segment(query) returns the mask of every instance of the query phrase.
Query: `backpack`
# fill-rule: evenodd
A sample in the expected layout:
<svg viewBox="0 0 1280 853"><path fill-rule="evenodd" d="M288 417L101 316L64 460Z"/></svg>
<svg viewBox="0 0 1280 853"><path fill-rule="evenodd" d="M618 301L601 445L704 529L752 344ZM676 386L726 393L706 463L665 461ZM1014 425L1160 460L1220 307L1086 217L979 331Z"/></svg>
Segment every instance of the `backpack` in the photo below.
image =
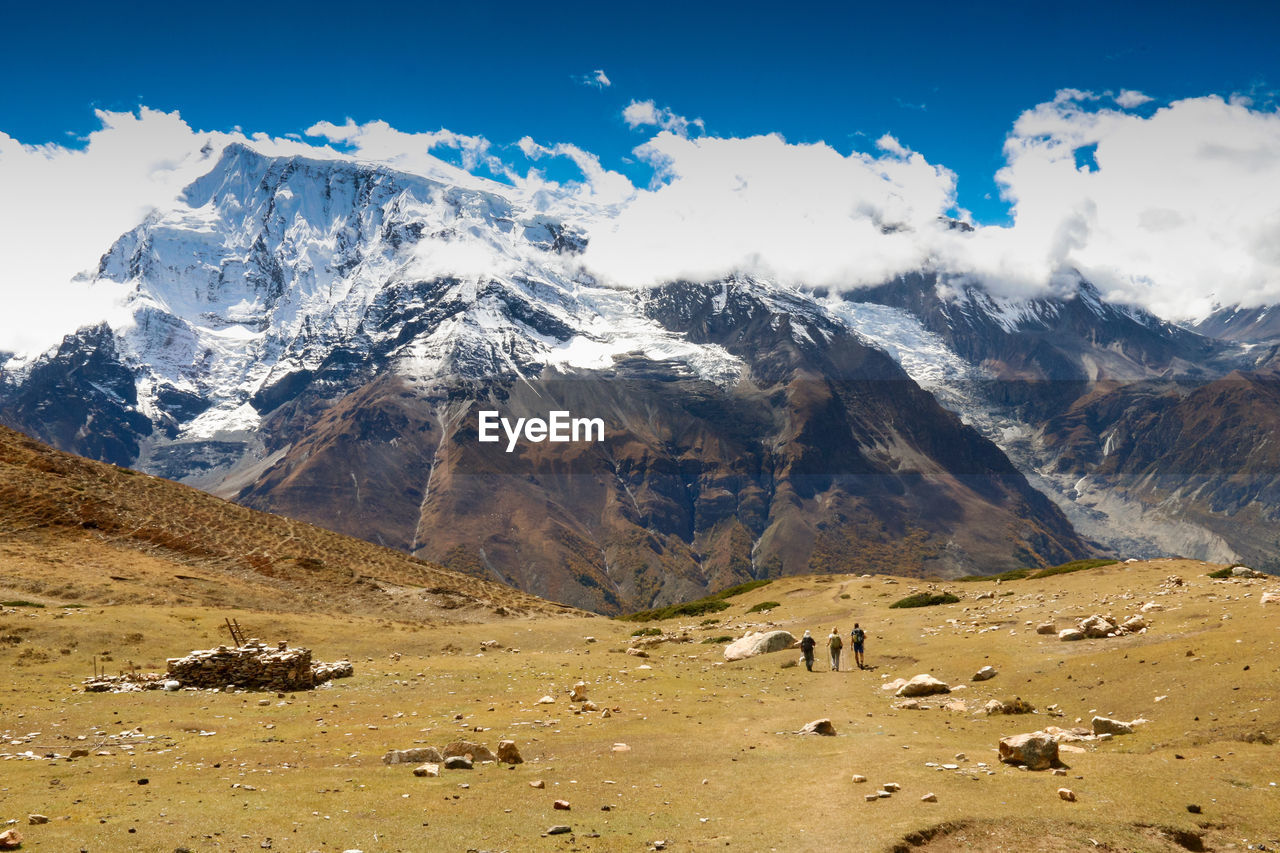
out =
<svg viewBox="0 0 1280 853"><path fill-rule="evenodd" d="M838 634L835 634L830 637L830 647L833 649L841 649L843 644L842 640Z"/></svg>
<svg viewBox="0 0 1280 853"><path fill-rule="evenodd" d="M863 629L857 627L852 633L852 638L854 643L859 644L863 643L865 639L865 633Z"/></svg>

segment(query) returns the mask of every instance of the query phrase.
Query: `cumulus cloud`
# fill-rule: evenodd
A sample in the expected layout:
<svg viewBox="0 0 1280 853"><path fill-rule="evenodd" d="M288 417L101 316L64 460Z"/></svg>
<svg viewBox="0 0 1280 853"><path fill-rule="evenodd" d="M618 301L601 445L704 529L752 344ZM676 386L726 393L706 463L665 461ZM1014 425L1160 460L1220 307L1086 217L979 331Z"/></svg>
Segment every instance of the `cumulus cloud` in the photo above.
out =
<svg viewBox="0 0 1280 853"><path fill-rule="evenodd" d="M546 180L540 172L533 170L522 177L509 168L514 183L541 206L548 207L562 200L565 193L572 195L577 201L611 208L633 197L635 188L623 174L605 169L597 156L567 142L545 147L526 135L516 144L527 159L535 161L545 157L563 157L569 159L583 173L583 181L566 186Z"/></svg>
<svg viewBox="0 0 1280 853"><path fill-rule="evenodd" d="M622 116L624 121L630 128L655 127L682 137L688 137L691 128L696 128L701 132L705 131L705 123L701 118L690 120L665 108L658 108L653 100L641 101L633 100L623 111Z"/></svg>
<svg viewBox="0 0 1280 853"><path fill-rule="evenodd" d="M982 228L949 244L947 262L978 276L990 289L1017 297L1052 292L1076 271L1097 285L1107 299L1143 306L1164 317L1178 319L1201 317L1218 304L1258 305L1280 303L1280 196L1272 189L1280 185L1280 113L1253 110L1245 103L1212 96L1176 101L1146 117L1101 107L1091 93L1068 91L1020 115L1005 146L1007 164L997 176L1014 208L1011 228ZM1093 165L1077 165L1076 153L1093 147Z"/></svg>
<svg viewBox="0 0 1280 853"><path fill-rule="evenodd" d="M938 219L954 204L954 176L894 142L882 157L853 152L847 156L824 144L790 144L777 134L738 139L688 138L664 130L636 151L659 172L658 186L640 192L619 214L593 230L583 261L594 274L623 285L642 286L677 279L707 279L734 273L749 273L796 285L847 287L876 283L927 264L935 235L942 230Z"/></svg>
<svg viewBox="0 0 1280 853"><path fill-rule="evenodd" d="M445 179L466 184L472 182L472 172L482 166L497 174L503 174L506 165L491 152L491 143L483 137L460 134L444 129L436 131L412 133L398 130L381 120L358 124L348 117L343 125L337 125L327 121L318 122L306 130L306 136L321 138L348 146L361 159L377 162L417 174L435 175ZM461 168L454 167L430 153L436 148L446 148L458 151L461 159Z"/></svg>
<svg viewBox="0 0 1280 853"><path fill-rule="evenodd" d="M195 134L177 115L143 109L138 114L97 111L101 127L89 135L82 148L72 149L56 145L25 145L0 131L0 258L0 289L6 306L0 324L0 349L22 352L46 348L80 326L108 319L120 321L120 288L102 284L91 287L83 273L95 271L100 257L119 235L141 221L151 209L173 203L182 187L209 168L208 155L199 151L209 139Z"/></svg>

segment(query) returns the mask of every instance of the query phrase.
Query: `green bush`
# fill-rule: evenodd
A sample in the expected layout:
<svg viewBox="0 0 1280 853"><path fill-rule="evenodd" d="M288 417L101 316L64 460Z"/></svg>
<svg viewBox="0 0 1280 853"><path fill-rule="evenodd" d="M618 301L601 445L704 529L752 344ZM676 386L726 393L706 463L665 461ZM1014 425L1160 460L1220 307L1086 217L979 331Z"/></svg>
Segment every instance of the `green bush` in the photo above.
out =
<svg viewBox="0 0 1280 853"><path fill-rule="evenodd" d="M1232 576L1232 567L1227 567L1208 573L1206 577L1217 579L1227 578Z"/></svg>
<svg viewBox="0 0 1280 853"><path fill-rule="evenodd" d="M731 642L734 638L725 634L721 636L704 638L701 642L704 644L721 644Z"/></svg>
<svg viewBox="0 0 1280 853"><path fill-rule="evenodd" d="M970 582L993 581L997 580L1004 581L1020 580L1028 577L1035 570L1029 569L1016 569L993 575L970 575L955 579L959 582Z"/></svg>
<svg viewBox="0 0 1280 853"><path fill-rule="evenodd" d="M950 593L936 593L920 592L901 599L889 605L890 609L911 608L940 605L959 602L960 598Z"/></svg>
<svg viewBox="0 0 1280 853"><path fill-rule="evenodd" d="M45 608L45 604L23 600L12 600L8 601L0 602L0 606L11 607Z"/></svg>
<svg viewBox="0 0 1280 853"><path fill-rule="evenodd" d="M764 586L772 583L772 579L757 579L732 586L713 594L709 597L719 599L724 599L736 596Z"/></svg>
<svg viewBox="0 0 1280 853"><path fill-rule="evenodd" d="M747 610L746 613L755 613L773 609L780 606L780 603L775 601L767 601L758 603Z"/></svg>
<svg viewBox="0 0 1280 853"><path fill-rule="evenodd" d="M631 636L635 637L652 636L659 636L663 633L662 629L655 627L645 627L632 632Z"/></svg>

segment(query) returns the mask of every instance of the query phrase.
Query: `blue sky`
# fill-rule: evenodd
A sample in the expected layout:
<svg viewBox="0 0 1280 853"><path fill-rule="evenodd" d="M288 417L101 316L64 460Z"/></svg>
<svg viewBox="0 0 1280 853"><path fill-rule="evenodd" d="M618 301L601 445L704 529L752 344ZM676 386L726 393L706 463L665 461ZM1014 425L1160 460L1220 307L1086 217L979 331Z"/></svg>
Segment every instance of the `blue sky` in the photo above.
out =
<svg viewBox="0 0 1280 853"><path fill-rule="evenodd" d="M620 112L632 100L649 100L680 115L704 120L709 135L731 138L778 131L790 142L824 141L841 151L874 151L873 141L886 133L958 175L958 202L983 223L1008 220L993 177L1004 162L1002 144L1019 114L1067 87L1101 92L1133 89L1154 97L1147 110L1172 100L1211 94L1249 94L1257 108L1274 110L1280 79L1280 3L1154 3L703 3L411 3L285 5L269 3L8 3L0 36L0 130L23 142L69 144L98 125L92 110L175 109L195 129L299 133L319 121L384 120L404 132L449 129L510 146L527 134L542 144L571 143L599 155L604 165L641 181L650 167L632 161L631 151L649 136L624 124ZM602 68L613 85L598 89L582 80Z"/></svg>

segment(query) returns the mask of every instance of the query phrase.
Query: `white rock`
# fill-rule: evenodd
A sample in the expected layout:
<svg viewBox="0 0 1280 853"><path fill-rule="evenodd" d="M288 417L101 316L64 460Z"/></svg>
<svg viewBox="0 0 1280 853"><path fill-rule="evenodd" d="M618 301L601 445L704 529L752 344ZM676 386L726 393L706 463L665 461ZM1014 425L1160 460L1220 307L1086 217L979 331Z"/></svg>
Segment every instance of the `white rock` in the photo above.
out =
<svg viewBox="0 0 1280 853"><path fill-rule="evenodd" d="M724 651L724 657L726 661L736 661L768 653L780 651L791 647L796 641L794 637L790 632L781 630L756 633L750 633L727 646Z"/></svg>

